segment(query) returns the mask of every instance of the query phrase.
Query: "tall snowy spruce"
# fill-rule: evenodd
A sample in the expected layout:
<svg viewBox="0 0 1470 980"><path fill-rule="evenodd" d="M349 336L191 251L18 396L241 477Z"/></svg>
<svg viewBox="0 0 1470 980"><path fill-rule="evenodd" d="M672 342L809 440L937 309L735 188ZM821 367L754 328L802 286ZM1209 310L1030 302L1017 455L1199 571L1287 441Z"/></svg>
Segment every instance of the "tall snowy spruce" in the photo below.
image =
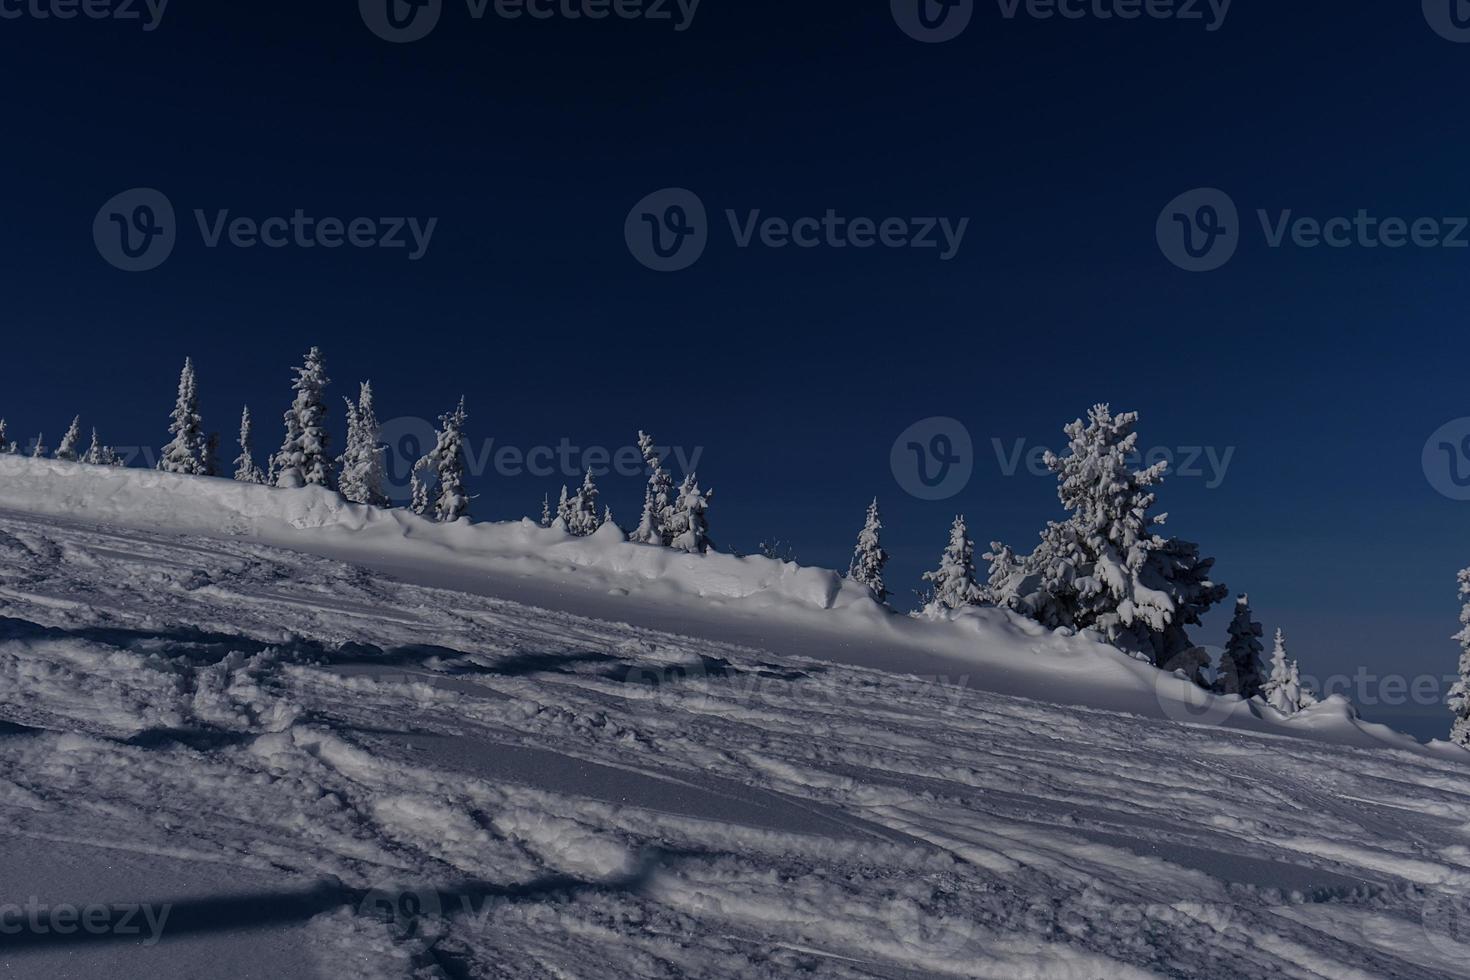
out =
<svg viewBox="0 0 1470 980"><path fill-rule="evenodd" d="M890 556L881 546L880 536L883 526L879 512L878 502L875 497L867 511L865 524L859 535L849 570L849 578L867 586L879 603L886 603L890 594L884 581L883 572Z"/></svg>
<svg viewBox="0 0 1470 980"><path fill-rule="evenodd" d="M1308 690L1302 686L1298 663L1288 657L1283 633L1279 628L1275 635L1270 674L1263 684L1260 697L1283 714L1294 714L1318 702L1316 697Z"/></svg>
<svg viewBox="0 0 1470 980"><path fill-rule="evenodd" d="M1263 632L1262 624L1254 621L1247 594L1241 594L1237 600L1234 617L1228 629L1229 640L1219 662L1216 680L1216 690L1222 694L1235 694L1247 699L1260 695L1264 679L1264 669L1261 658L1264 649L1261 639Z"/></svg>
<svg viewBox="0 0 1470 980"><path fill-rule="evenodd" d="M435 448L414 465L411 508L415 513L427 514L432 505L434 519L443 523L450 523L468 515L470 499L465 487L464 427L468 418L463 396L455 411L440 416Z"/></svg>
<svg viewBox="0 0 1470 980"><path fill-rule="evenodd" d="M1459 595L1463 604L1460 619L1463 629L1454 637L1461 643L1462 651L1459 662L1459 681L1452 687L1448 699L1448 704L1455 717L1450 740L1459 745L1470 748L1470 569L1459 572Z"/></svg>
<svg viewBox="0 0 1470 980"><path fill-rule="evenodd" d="M669 546L673 537L668 528L670 514L672 509L671 495L673 490L672 478L663 467L659 454L651 436L641 430L638 434L638 444L643 456L649 475L640 523L630 539L636 542Z"/></svg>
<svg viewBox="0 0 1470 980"><path fill-rule="evenodd" d="M262 485L265 481L265 475L255 461L253 453L253 421L247 405L242 410L238 443L240 453L235 462L234 480L244 483Z"/></svg>
<svg viewBox="0 0 1470 980"><path fill-rule="evenodd" d="M9 441L7 424L5 419L0 419L0 454L14 454L17 450L16 444Z"/></svg>
<svg viewBox="0 0 1470 980"><path fill-rule="evenodd" d="M981 591L975 579L973 543L969 537L965 518L961 515L954 518L948 542L937 570L924 573L922 579L931 585L931 592L924 610L931 613L944 609L955 609L977 604L981 598Z"/></svg>
<svg viewBox="0 0 1470 980"><path fill-rule="evenodd" d="M120 465L116 452L110 447L101 444L96 428L91 429L91 440L89 448L80 461L91 465L108 466L115 466Z"/></svg>
<svg viewBox="0 0 1470 980"><path fill-rule="evenodd" d="M374 408L371 382L361 382L358 402L345 399L348 421L347 447L340 461L339 491L348 501L379 507L387 507L389 502L384 487L385 481L384 448L380 443L380 426Z"/></svg>
<svg viewBox="0 0 1470 980"><path fill-rule="evenodd" d="M206 468L206 444L198 408L197 380L192 359L186 358L181 374L169 430L173 438L163 449L158 465L160 471L192 475L204 475Z"/></svg>
<svg viewBox="0 0 1470 980"><path fill-rule="evenodd" d="M37 459L44 458L49 451L44 442L44 433L39 433L35 439L32 448L31 457Z"/></svg>
<svg viewBox="0 0 1470 980"><path fill-rule="evenodd" d="M55 453L55 458L66 461L74 462L78 461L81 454L80 444L82 436L81 431L80 416L76 416L62 439Z"/></svg>
<svg viewBox="0 0 1470 980"><path fill-rule="evenodd" d="M589 536L596 532L601 525L601 512L599 508L599 492L590 469L586 471L583 484L569 502L567 524L567 531L576 536Z"/></svg>
<svg viewBox="0 0 1470 980"><path fill-rule="evenodd" d="M549 495L544 495L542 512L539 522L539 526L543 528L551 528L553 521L553 516L549 501ZM565 487L562 491L565 492Z"/></svg>
<svg viewBox="0 0 1470 980"><path fill-rule="evenodd" d="M323 392L330 382L326 375L321 349L314 347L306 355L303 366L293 369L297 376L293 385L296 395L290 408L284 415L286 434L281 448L271 461L271 483L281 488L295 488L311 485L333 488L334 482L326 422L327 412Z"/></svg>
<svg viewBox="0 0 1470 980"><path fill-rule="evenodd" d="M682 485L675 509L675 525L677 532L670 543L671 547L691 553L703 554L714 547L709 536L708 515L709 502L714 491L704 491L699 487L696 474L690 474Z"/></svg>
<svg viewBox="0 0 1470 980"><path fill-rule="evenodd" d="M1168 465L1162 462L1143 470L1131 470L1128 461L1136 452L1136 413L1113 414L1105 403L1064 428L1070 442L1067 456L1048 453L1044 461L1059 480L1058 495L1069 516L1065 521L1049 523L1036 550L998 583L1003 603L1052 628L1097 629L1114 645L1169 669L1185 669L1195 677L1208 660L1190 641L1185 627L1199 625L1202 614L1226 597L1228 590L1210 579L1214 559L1200 557L1197 544L1157 534L1167 515L1150 515L1157 498L1150 488L1160 483Z"/></svg>

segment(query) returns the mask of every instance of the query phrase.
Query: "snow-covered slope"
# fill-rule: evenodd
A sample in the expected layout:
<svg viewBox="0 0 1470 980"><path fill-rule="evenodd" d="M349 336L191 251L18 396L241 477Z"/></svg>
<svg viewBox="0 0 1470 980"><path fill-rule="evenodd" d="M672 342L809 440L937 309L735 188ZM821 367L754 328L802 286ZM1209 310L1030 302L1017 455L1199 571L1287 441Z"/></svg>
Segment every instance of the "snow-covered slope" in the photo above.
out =
<svg viewBox="0 0 1470 980"><path fill-rule="evenodd" d="M720 640L744 642L773 652L798 654L949 680L989 690L1201 724L1283 732L1352 744L1417 748L1413 738L1361 721L1341 697L1290 719L1262 704L1204 694L1192 684L1131 659L1090 636L1062 635L996 609L967 609L942 622L919 620L884 609L837 572L753 556L697 555L631 543L612 526L587 539L541 528L533 522L437 524L404 511L356 506L323 489L280 490L216 479L0 455L0 511L49 516L56 522L84 522L248 540L351 562L409 581Z"/></svg>
<svg viewBox="0 0 1470 980"><path fill-rule="evenodd" d="M611 540L572 542L523 525L434 527L401 515L367 513L311 491L273 492L216 481L0 459L0 964L5 976L836 977L1457 977L1470 961L1470 769L1459 750L1425 749L1354 721L1339 703L1288 723L1215 698L1196 705L1146 669L1086 639L1050 635L994 612L936 624L883 615L828 574L751 559L680 557ZM98 930L54 928L63 904L107 911ZM119 934L122 908L142 907L139 934ZM32 921L5 911L34 897Z"/></svg>

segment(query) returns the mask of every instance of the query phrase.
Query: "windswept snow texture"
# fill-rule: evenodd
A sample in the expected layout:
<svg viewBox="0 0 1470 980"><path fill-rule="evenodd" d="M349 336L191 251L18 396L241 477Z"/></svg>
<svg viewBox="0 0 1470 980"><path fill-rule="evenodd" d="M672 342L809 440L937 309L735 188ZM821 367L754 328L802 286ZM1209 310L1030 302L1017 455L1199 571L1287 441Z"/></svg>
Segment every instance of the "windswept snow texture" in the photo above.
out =
<svg viewBox="0 0 1470 980"><path fill-rule="evenodd" d="M1470 768L1460 750L1384 746L1328 709L1294 735L1193 723L988 691L980 659L964 684L840 662L844 640L803 655L716 640L718 616L683 635L481 595L219 533L148 531L20 513L0 504L0 968L5 977L865 977L1122 978L1126 977L1462 978L1470 961ZM108 907L107 929L62 931L6 910L31 906ZM1008 654L1046 659L1073 647L1016 633ZM160 928L124 934L116 908L146 907ZM1005 633L942 622L925 626L992 642ZM693 625L707 600L683 599Z"/></svg>

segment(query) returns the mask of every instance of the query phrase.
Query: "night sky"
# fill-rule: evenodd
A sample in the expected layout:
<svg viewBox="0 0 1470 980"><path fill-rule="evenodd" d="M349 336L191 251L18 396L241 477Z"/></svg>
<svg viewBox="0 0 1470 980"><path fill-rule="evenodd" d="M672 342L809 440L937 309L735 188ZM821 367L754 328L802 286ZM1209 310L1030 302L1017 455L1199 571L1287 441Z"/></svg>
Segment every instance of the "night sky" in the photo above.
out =
<svg viewBox="0 0 1470 980"><path fill-rule="evenodd" d="M1466 179L1463 92L1470 56L1440 5L1235 1L1223 21L1201 0L1197 19L1121 18L1038 18L993 0L975 4L967 30L945 43L920 43L902 30L887 0L798 4L702 0L692 20L669 0L666 19L511 19L446 0L434 31L412 44L383 41L354 2L239 4L172 0L153 31L142 0L130 5L142 20L35 17L51 0L0 0L0 78L4 81L2 415L18 440L44 430L51 446L76 412L114 445L161 445L183 356L197 361L206 423L231 442L242 403L257 414L257 456L278 446L292 367L313 343L326 350L340 447L340 399L371 377L381 418L432 418L466 395L473 438L500 446L629 446L640 427L700 458L717 544L745 552L779 538L805 563L845 568L869 498L883 503L892 588L906 604L962 511L980 545L997 538L1028 551L1045 521L1061 516L1052 478L1006 467L1017 446L1062 448L1061 426L1100 401L1142 413L1141 445L1201 459L1160 489L1171 532L1199 541L1232 591L1248 590L1268 632L1283 626L1305 674L1443 675L1456 669L1456 569L1470 563L1470 512L1449 469L1470 422L1425 445L1442 425L1470 415L1463 312L1470 289ZM332 218L376 240L399 218L437 219L426 249L337 247L207 245L194 211L207 219ZM725 211L748 220L836 217L892 231L969 220L957 250L906 247L768 247L759 230L743 249ZM133 188L157 188L175 210L173 253L151 271L122 272L101 255L92 231L106 202ZM1155 236L1168 203L1197 188L1219 188L1237 208L1238 252L1214 272L1179 269ZM890 461L899 433L934 416L957 419L972 443L970 479L942 501L907 494ZM637 261L624 230L675 218L655 191L684 187L706 208L707 250L682 271L656 272ZM1312 248L1310 227L1269 245L1285 211L1295 218L1398 217L1451 248L1347 238ZM478 519L518 519L575 477L485 474L474 481ZM636 523L642 478L607 476L602 490L622 524ZM1425 736L1449 729L1442 707L1412 726L1402 706L1365 706ZM1225 613L1196 639L1224 642ZM1199 220L1196 197L1177 213Z"/></svg>

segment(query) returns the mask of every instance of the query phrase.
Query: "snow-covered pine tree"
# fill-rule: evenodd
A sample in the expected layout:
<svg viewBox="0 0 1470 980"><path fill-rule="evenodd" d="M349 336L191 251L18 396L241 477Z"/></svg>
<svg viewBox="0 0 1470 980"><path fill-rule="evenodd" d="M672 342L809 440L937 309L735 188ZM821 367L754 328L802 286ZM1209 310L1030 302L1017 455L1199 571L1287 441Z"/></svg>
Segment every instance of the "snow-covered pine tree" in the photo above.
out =
<svg viewBox="0 0 1470 980"><path fill-rule="evenodd" d="M0 419L0 454L12 454L16 452L16 444L9 442L7 425L5 419Z"/></svg>
<svg viewBox="0 0 1470 980"><path fill-rule="evenodd" d="M707 513L714 491L704 491L699 487L696 474L690 474L683 484L678 500L676 525L678 532L669 546L691 553L704 554L714 546L709 536Z"/></svg>
<svg viewBox="0 0 1470 980"><path fill-rule="evenodd" d="M234 462L236 467L234 477L235 481L252 484L261 484L265 482L265 475L255 461L253 455L253 423L249 408L245 406L242 411L238 444L241 453Z"/></svg>
<svg viewBox="0 0 1470 980"><path fill-rule="evenodd" d="M306 354L303 366L293 369L297 376L292 388L296 393L292 406L285 414L286 436L281 449L272 460L273 485L284 488L293 488L311 485L333 488L334 482L331 459L328 453L329 437L326 428L327 412L323 392L330 382L325 373L323 354L319 348L314 347Z"/></svg>
<svg viewBox="0 0 1470 980"><path fill-rule="evenodd" d="M673 485L672 478L664 469L657 449L651 436L641 430L638 434L638 444L649 473L645 495L644 508L638 527L630 539L637 542L667 546L673 539L667 525L672 505L671 496Z"/></svg>
<svg viewBox="0 0 1470 980"><path fill-rule="evenodd" d="M990 564L986 584L981 587L982 600L1002 608L1017 609L1018 591L1025 574L1025 567L1012 548L1001 542L992 542L989 551L981 557Z"/></svg>
<svg viewBox="0 0 1470 980"><path fill-rule="evenodd" d="M1459 663L1459 680L1451 689L1448 699L1448 706L1455 716L1450 739L1456 744L1470 748L1470 568L1459 572L1459 596L1462 601L1461 619L1462 629L1455 637L1462 647Z"/></svg>
<svg viewBox="0 0 1470 980"><path fill-rule="evenodd" d="M431 488L425 477L428 472L426 467L429 457L419 460L411 474L410 497L410 510L415 514L422 516L427 515L430 504L430 492Z"/></svg>
<svg viewBox="0 0 1470 980"><path fill-rule="evenodd" d="M543 528L551 528L553 521L553 516L549 502L549 493L543 496L543 506L539 526Z"/></svg>
<svg viewBox="0 0 1470 980"><path fill-rule="evenodd" d="M1302 686L1298 663L1288 657L1283 634L1279 628L1276 632L1271 664L1271 673L1264 683L1260 695L1265 701L1284 714L1293 714L1318 702L1316 697Z"/></svg>
<svg viewBox="0 0 1470 980"><path fill-rule="evenodd" d="M1113 414L1105 403L1064 428L1070 443L1067 456L1046 455L1045 462L1059 480L1058 496L1070 515L1066 521L1048 524L1037 550L1024 561L1026 573L1012 605L1050 627L1096 628L1113 644L1164 667L1195 650L1184 627L1199 624L1202 614L1226 596L1227 589L1209 579L1214 560L1200 557L1197 544L1155 533L1167 516L1149 514L1157 499L1151 489L1161 481L1168 466L1162 462L1142 470L1131 470L1128 462L1136 450L1136 413Z"/></svg>
<svg viewBox="0 0 1470 980"><path fill-rule="evenodd" d="M570 514L566 530L576 536L589 536L597 531L600 524L600 516L598 507L599 493L590 469L586 471L583 484L570 500Z"/></svg>
<svg viewBox="0 0 1470 980"><path fill-rule="evenodd" d="M616 527L612 511L610 505L605 505L600 523L599 528L611 525Z"/></svg>
<svg viewBox="0 0 1470 980"><path fill-rule="evenodd" d="M849 570L849 578L867 586L877 601L886 604L889 594L883 576L883 570L889 558L888 554L881 546L880 536L883 526L879 511L878 502L875 497L867 509L865 524L859 535Z"/></svg>
<svg viewBox="0 0 1470 980"><path fill-rule="evenodd" d="M92 465L107 466L113 466L118 464L117 455L112 448L101 444L96 428L91 429L91 440L89 448L82 458L82 462Z"/></svg>
<svg viewBox="0 0 1470 980"><path fill-rule="evenodd" d="M935 571L924 573L922 580L931 584L932 598L925 609L932 612L941 609L956 609L979 603L982 596L974 575L973 544L968 535L966 520L961 514L953 522L948 543L942 556L939 568Z"/></svg>
<svg viewBox="0 0 1470 980"><path fill-rule="evenodd" d="M49 450L44 443L44 433L39 433L34 442L32 453L32 458L40 459L45 457Z"/></svg>
<svg viewBox="0 0 1470 980"><path fill-rule="evenodd" d="M1263 627L1253 619L1248 596L1242 593L1237 600L1234 617L1228 629L1229 640L1218 665L1215 688L1220 694L1235 694L1247 699L1260 695L1264 679L1264 670L1261 659L1264 648L1262 643Z"/></svg>
<svg viewBox="0 0 1470 980"><path fill-rule="evenodd" d="M694 487L694 477L692 474L685 477L678 490L673 497L673 502L669 507L664 509L662 518L663 532L671 545L673 541L683 535L688 529L687 515L682 511L682 502L684 498Z"/></svg>
<svg viewBox="0 0 1470 980"><path fill-rule="evenodd" d="M79 415L71 423L55 453L55 458L66 461L77 462L81 453L80 444L82 436Z"/></svg>
<svg viewBox="0 0 1470 980"><path fill-rule="evenodd" d="M362 382L357 403L345 398L348 421L347 447L339 462L339 491L348 501L385 508L389 502L385 491L384 448L379 442L380 428L375 412L371 382Z"/></svg>
<svg viewBox="0 0 1470 980"><path fill-rule="evenodd" d="M559 524L563 531L570 531L574 514L573 499L569 494L568 487L564 484L561 489L556 515L556 520L553 524Z"/></svg>
<svg viewBox="0 0 1470 980"><path fill-rule="evenodd" d="M465 424L467 417L463 396L455 411L441 416L437 444L433 454L437 487L437 497L435 505L435 519L444 523L456 521L468 514L470 499L464 485L465 458L463 445Z"/></svg>
<svg viewBox="0 0 1470 980"><path fill-rule="evenodd" d="M198 406L197 380L192 359L186 358L181 374L169 430L173 438L163 449L158 465L160 471L201 476L206 470L205 457L206 448Z"/></svg>

